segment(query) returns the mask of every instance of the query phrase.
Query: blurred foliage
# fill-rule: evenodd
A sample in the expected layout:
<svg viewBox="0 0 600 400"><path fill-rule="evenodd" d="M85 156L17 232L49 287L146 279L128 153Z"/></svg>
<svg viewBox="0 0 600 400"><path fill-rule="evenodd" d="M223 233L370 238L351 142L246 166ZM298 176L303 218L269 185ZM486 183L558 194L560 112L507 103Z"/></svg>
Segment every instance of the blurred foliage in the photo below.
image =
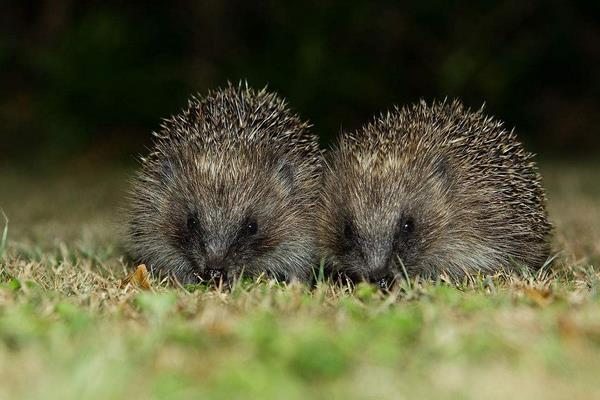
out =
<svg viewBox="0 0 600 400"><path fill-rule="evenodd" d="M180 110L189 94L244 79L257 88L266 85L286 97L294 108L312 122L326 144L342 129L356 129L377 112L424 98L460 97L469 106L479 108L485 101L489 112L508 122L534 149L549 154L588 153L599 146L600 100L600 2L544 0L495 2L419 1L393 2L325 1L291 2L195 1L141 2L50 0L35 2L3 0L0 11L0 159L58 160L90 157L131 159L131 153L143 152L160 120Z"/></svg>

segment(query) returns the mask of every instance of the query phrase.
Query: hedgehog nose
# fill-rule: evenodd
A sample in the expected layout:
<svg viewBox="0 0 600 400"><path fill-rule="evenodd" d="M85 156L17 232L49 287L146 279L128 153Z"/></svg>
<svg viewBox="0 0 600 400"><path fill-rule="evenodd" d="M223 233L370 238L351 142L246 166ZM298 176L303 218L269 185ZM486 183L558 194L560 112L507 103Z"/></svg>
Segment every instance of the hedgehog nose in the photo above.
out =
<svg viewBox="0 0 600 400"><path fill-rule="evenodd" d="M206 272L205 274L209 280L214 280L216 281L220 279L225 277L223 258L215 258L211 257L207 259L206 268Z"/></svg>
<svg viewBox="0 0 600 400"><path fill-rule="evenodd" d="M210 279L219 279L223 277L224 273L225 265L223 256L219 254L208 254L206 262L206 270L207 274Z"/></svg>
<svg viewBox="0 0 600 400"><path fill-rule="evenodd" d="M206 264L208 268L218 270L222 270L224 264L226 251L221 249L208 248L206 254Z"/></svg>
<svg viewBox="0 0 600 400"><path fill-rule="evenodd" d="M218 280L222 278L223 276L223 272L222 270L212 269L208 268L210 269L207 269L207 275L210 280Z"/></svg>
<svg viewBox="0 0 600 400"><path fill-rule="evenodd" d="M207 270L214 271L223 272L224 268L224 263L222 258L215 258L209 257L206 264Z"/></svg>
<svg viewBox="0 0 600 400"><path fill-rule="evenodd" d="M374 281L373 283L383 290L389 290L391 287L393 282L393 278L390 276L384 276Z"/></svg>

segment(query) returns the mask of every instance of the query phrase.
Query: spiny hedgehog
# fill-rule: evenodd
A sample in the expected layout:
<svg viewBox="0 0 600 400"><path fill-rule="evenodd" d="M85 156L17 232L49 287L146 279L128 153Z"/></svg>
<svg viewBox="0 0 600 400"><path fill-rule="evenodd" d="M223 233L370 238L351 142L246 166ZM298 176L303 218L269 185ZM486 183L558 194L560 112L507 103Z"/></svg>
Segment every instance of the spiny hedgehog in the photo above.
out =
<svg viewBox="0 0 600 400"><path fill-rule="evenodd" d="M457 101L449 103L445 101L428 106L425 102L383 114L354 134L342 134L337 146L326 161L317 227L322 255L333 270L355 279L365 279L385 285L399 275L434 277L444 271L457 278L476 271L487 273L501 270L535 269L541 267L549 253L548 235L551 229L545 209L545 198L538 173L530 153L526 152L514 133L505 130L502 123L484 115L483 109L473 112Z"/></svg>
<svg viewBox="0 0 600 400"><path fill-rule="evenodd" d="M283 279L307 279L315 256L313 208L318 197L321 156L316 136L308 132L309 125L298 118L276 94L254 90L243 84L235 86L230 84L223 89L209 92L206 97L192 97L183 113L164 121L156 137L153 151L142 160L142 166L133 181L129 196L128 248L134 258L149 265L155 273L173 276L183 283L192 283L204 280L227 280L242 273L253 276L263 273Z"/></svg>

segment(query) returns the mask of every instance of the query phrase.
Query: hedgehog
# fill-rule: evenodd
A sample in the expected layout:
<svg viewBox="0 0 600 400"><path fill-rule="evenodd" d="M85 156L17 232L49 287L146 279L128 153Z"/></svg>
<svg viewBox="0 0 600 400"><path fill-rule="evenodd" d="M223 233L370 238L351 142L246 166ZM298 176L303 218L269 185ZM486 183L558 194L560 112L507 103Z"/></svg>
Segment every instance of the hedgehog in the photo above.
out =
<svg viewBox="0 0 600 400"><path fill-rule="evenodd" d="M337 144L326 159L320 200L318 205L317 232L319 250L330 272L355 280L365 280L387 287L399 278L417 277L435 278L443 274L458 280L475 273L489 274L501 271L533 271L540 268L549 255L549 236L551 229L545 208L545 196L532 154L525 150L513 130L507 131L501 122L484 114L483 106L478 112L467 109L457 100L449 101L428 103L422 102L382 114L354 133L342 133Z"/></svg>
<svg viewBox="0 0 600 400"><path fill-rule="evenodd" d="M148 156L141 158L141 167L133 179L128 197L127 247L132 258L147 265L155 275L171 277L184 284L212 281L230 282L234 277L263 275L284 280L307 280L316 256L314 214L320 181L321 157L317 136L309 132L310 125L298 117L277 94L251 88L241 83L210 92L205 96L192 96L186 108L180 114L164 120L155 136L153 148Z"/></svg>

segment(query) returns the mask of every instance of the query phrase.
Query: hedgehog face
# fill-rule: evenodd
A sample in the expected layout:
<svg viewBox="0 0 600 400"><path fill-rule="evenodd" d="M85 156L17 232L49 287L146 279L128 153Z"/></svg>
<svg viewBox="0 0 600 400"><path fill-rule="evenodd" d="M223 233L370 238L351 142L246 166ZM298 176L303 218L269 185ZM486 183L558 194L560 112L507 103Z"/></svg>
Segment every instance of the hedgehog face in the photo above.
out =
<svg viewBox="0 0 600 400"><path fill-rule="evenodd" d="M228 281L241 274L255 276L263 273L280 278L289 279L294 271L286 270L284 263L294 262L294 258L308 263L306 250L314 246L306 240L312 236L307 231L309 225L306 220L306 199L296 193L303 183L296 178L294 166L275 157L261 157L251 154L239 154L233 158L194 154L195 162L185 165L169 166L175 169L166 173L166 179L158 178L165 175L165 171L156 170L149 173L157 177L157 187L150 189L154 193L161 193L161 198L154 201L158 207L155 215L145 217L144 226L155 226L155 230L142 232L138 242L161 243L163 248L152 253L147 262L156 270L174 275L182 282L217 281ZM190 160L192 156L188 155L182 159Z"/></svg>
<svg viewBox="0 0 600 400"><path fill-rule="evenodd" d="M373 282L384 288L388 287L401 272L402 265L413 265L417 262L419 254L419 239L421 233L415 219L409 211L396 210L396 216L384 216L383 213L374 212L369 217L350 206L346 206L338 218L336 237L331 247L332 253L339 269L354 279L358 278Z"/></svg>
<svg viewBox="0 0 600 400"><path fill-rule="evenodd" d="M342 148L330 164L330 170L325 172L319 232L322 249L333 270L344 274L352 279L365 279L386 288L397 278L407 273L411 274L427 272L427 262L435 248L435 241L447 217L444 213L450 200L447 177L438 166L438 160L420 160L416 166L414 161L404 159L401 155L391 155L387 158L363 157L344 153Z"/></svg>

